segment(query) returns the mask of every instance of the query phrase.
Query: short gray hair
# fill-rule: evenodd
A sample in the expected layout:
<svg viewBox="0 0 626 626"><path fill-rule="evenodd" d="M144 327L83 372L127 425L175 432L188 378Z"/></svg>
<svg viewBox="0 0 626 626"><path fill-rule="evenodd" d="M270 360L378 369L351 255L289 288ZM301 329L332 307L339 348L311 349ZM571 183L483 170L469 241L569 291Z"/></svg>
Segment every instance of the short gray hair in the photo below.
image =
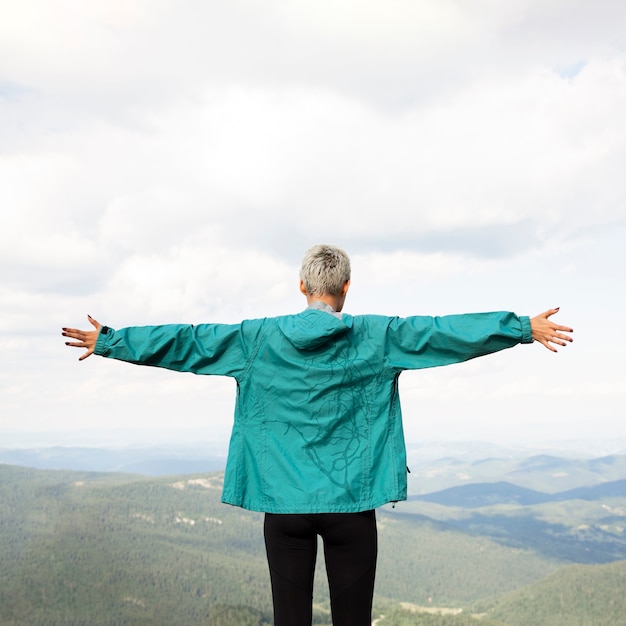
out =
<svg viewBox="0 0 626 626"><path fill-rule="evenodd" d="M348 255L341 249L335 246L323 244L319 244L312 247L305 252L300 272L300 277L309 295L317 296L326 295L339 295L344 284L350 279L351 273L350 261Z"/></svg>

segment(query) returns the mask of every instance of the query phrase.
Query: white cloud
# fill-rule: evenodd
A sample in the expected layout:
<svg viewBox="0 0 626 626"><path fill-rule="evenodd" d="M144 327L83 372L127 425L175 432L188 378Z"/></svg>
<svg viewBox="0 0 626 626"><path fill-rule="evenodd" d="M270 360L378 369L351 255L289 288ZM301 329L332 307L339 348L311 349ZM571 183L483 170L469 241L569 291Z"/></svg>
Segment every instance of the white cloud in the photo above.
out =
<svg viewBox="0 0 626 626"><path fill-rule="evenodd" d="M105 376L109 408L133 402L133 411L145 401L161 426L169 419L151 399L151 372L137 374L132 389L122 387L128 372L122 365L66 362L57 328L62 324L79 325L87 312L114 326L169 321L225 321L284 312L301 306L296 272L303 249L321 240L342 245L353 255L354 277L349 304L353 312L436 313L482 308L510 308L536 312L559 303L592 332L597 310L615 326L623 315L622 281L626 150L626 61L623 30L626 6L606 0L573 4L560 0L471 1L341 0L334 2L275 0L261 4L246 0L225 3L114 1L99 5L63 0L54 3L28 0L14 5L0 25L0 332L4 363L0 372L0 424L40 424L40 411L53 411L59 427L81 423L80 414L67 395L56 395L64 377L82 377L86 403L94 376ZM612 337L609 348L579 342L562 358L578 365L567 374L591 403L602 388L608 398L621 398L618 386L599 384L619 362L623 341ZM454 369L449 387L433 386L463 407L462 371ZM207 389L218 389L220 407L230 405L231 388L210 382ZM487 428L497 420L494 410L474 416ZM514 417L523 428L525 402L537 410L536 402L525 398ZM504 384L498 410L517 393ZM562 400L571 414L586 403ZM519 385L532 382L524 369L518 371ZM435 395L428 409L441 418ZM107 412L91 401L99 420ZM607 363L589 373L587 363Z"/></svg>

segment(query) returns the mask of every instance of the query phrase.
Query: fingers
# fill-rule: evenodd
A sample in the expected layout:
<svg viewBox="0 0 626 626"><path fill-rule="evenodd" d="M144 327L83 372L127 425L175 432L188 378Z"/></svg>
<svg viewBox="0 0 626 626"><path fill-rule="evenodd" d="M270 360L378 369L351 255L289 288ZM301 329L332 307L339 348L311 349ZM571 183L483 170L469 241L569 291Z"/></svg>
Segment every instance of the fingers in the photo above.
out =
<svg viewBox="0 0 626 626"><path fill-rule="evenodd" d="M85 331L80 329L72 328L67 328L63 327L62 332L63 336L66 336L79 339L83 339L95 331ZM88 321L93 325L95 329L99 332L102 327L100 323L88 315Z"/></svg>
<svg viewBox="0 0 626 626"><path fill-rule="evenodd" d="M568 334L573 332L573 328L561 325L551 323L549 326L552 336L548 339L562 346L568 345L566 343L571 343L574 339Z"/></svg>
<svg viewBox="0 0 626 626"><path fill-rule="evenodd" d="M557 308L550 309L539 315L536 317L543 318L547 321L550 317L554 315L560 311L560 307L555 307ZM550 322L555 329L562 330L568 332L573 332L573 329L565 326L558 325L553 322Z"/></svg>
<svg viewBox="0 0 626 626"><path fill-rule="evenodd" d="M566 342L557 338L552 338L547 341L549 341L554 344L556 344L560 346L564 347L568 344Z"/></svg>
<svg viewBox="0 0 626 626"><path fill-rule="evenodd" d="M559 325L554 325L553 328L555 331L559 331L567 333L572 333L573 331L574 333L573 328L565 326ZM565 338L567 338L567 340L572 341L572 339L568 337L562 336Z"/></svg>
<svg viewBox="0 0 626 626"><path fill-rule="evenodd" d="M547 320L552 316L559 312L560 308L561 307L557 307L548 310L536 316L539 318L543 318Z"/></svg>
<svg viewBox="0 0 626 626"><path fill-rule="evenodd" d="M86 346L87 345L83 342L65 342L65 345L68 346L72 347L85 348Z"/></svg>
<svg viewBox="0 0 626 626"><path fill-rule="evenodd" d="M546 340L540 341L540 343L549 350L556 353L558 351Z"/></svg>
<svg viewBox="0 0 626 626"><path fill-rule="evenodd" d="M556 307L548 310L531 320L531 325L533 328L533 338L552 352L557 352L555 345L564 347L574 339L569 335L573 332L573 328L555 323L549 320L549 318L559 312L560 308Z"/></svg>
<svg viewBox="0 0 626 626"><path fill-rule="evenodd" d="M82 361L94 353L96 342L102 325L88 314L88 320L95 330L84 330L66 327L62 328L62 336L67 337L77 341L66 341L65 346L80 348L87 350L79 357L79 361Z"/></svg>
<svg viewBox="0 0 626 626"><path fill-rule="evenodd" d="M102 325L97 321L89 315L87 315L88 321L93 325L95 329L99 331L101 329Z"/></svg>
<svg viewBox="0 0 626 626"><path fill-rule="evenodd" d="M573 342L573 338L568 335L561 334L560 332L557 332L554 337L562 341L561 345L566 345L566 342ZM562 331L569 333L573 332L573 329L564 327L557 327L557 330Z"/></svg>
<svg viewBox="0 0 626 626"><path fill-rule="evenodd" d="M92 347L91 349L87 350L84 354L80 356L78 360L81 361L82 361L92 355L94 351Z"/></svg>
<svg viewBox="0 0 626 626"><path fill-rule="evenodd" d="M85 341L78 341L72 342L67 340L65 343L66 346L79 348L86 349L85 353L79 357L79 361L82 361L91 355L94 351L94 345ZM70 336L65 332L62 334L65 336Z"/></svg>
<svg viewBox="0 0 626 626"><path fill-rule="evenodd" d="M86 332L74 329L63 329L62 336L77 340L73 342L66 341L66 346L77 347L83 347L87 348L95 343L95 338Z"/></svg>
<svg viewBox="0 0 626 626"><path fill-rule="evenodd" d="M86 336L86 332L79 329L63 328L62 331L62 336L69 337L76 339L84 340Z"/></svg>
<svg viewBox="0 0 626 626"><path fill-rule="evenodd" d="M548 349L553 352L557 352L556 348L552 344L564 347L569 343L573 342L573 339L567 335L563 335L560 333L555 333L550 335L546 334L545 336L538 339L538 341Z"/></svg>

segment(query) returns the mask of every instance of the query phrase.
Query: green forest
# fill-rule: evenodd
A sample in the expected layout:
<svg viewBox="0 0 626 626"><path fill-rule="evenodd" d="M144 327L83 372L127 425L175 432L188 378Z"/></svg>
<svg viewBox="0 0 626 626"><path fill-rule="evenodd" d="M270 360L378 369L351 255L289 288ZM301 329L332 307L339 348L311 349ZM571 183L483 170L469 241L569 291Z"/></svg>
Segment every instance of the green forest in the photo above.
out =
<svg viewBox="0 0 626 626"><path fill-rule="evenodd" d="M271 624L271 598L262 537L262 515L221 504L222 473L152 478L118 474L36 470L0 464L0 621L3 626L74 625L168 625L210 624L218 626ZM423 625L428 626L508 626L611 625L623 624L626 561L582 565L540 545L496 536L502 531L485 532L489 510L482 510L482 529L461 528L446 520L424 515L413 502L407 507L385 508L378 511L380 554L377 576L374 619L379 626ZM320 553L315 592L315 625L330 624L327 587ZM614 497L610 506L618 510Z"/></svg>

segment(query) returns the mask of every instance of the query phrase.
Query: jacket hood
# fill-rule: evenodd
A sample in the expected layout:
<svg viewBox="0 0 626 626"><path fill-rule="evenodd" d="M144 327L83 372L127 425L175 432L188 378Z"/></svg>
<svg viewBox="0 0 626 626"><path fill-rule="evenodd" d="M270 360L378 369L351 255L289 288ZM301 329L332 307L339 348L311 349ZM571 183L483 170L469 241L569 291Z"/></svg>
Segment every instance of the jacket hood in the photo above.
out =
<svg viewBox="0 0 626 626"><path fill-rule="evenodd" d="M312 350L341 335L348 331L352 327L353 317L344 313L340 318L327 312L313 309L308 309L299 314L278 318L279 329L292 345L301 350Z"/></svg>

